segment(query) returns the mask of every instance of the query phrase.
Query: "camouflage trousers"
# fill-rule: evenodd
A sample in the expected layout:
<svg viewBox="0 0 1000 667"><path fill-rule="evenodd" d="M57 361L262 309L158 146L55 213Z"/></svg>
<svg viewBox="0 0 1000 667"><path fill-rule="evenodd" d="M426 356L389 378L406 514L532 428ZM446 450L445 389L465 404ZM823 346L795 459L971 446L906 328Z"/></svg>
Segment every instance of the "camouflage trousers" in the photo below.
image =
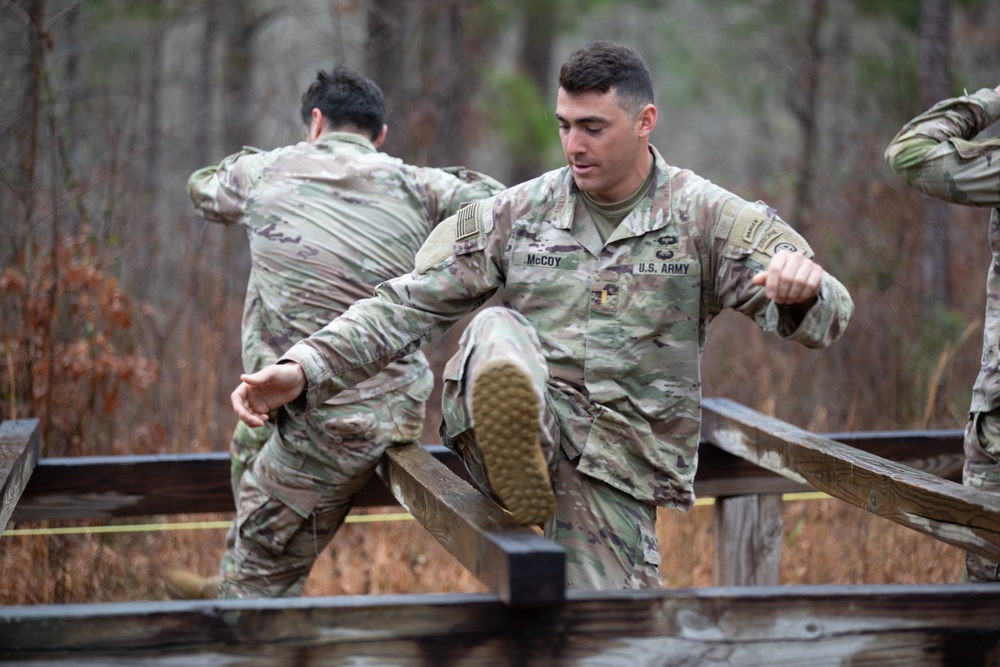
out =
<svg viewBox="0 0 1000 667"><path fill-rule="evenodd" d="M230 480L235 506L239 507L239 491L242 478L251 460L257 456L270 436L274 428L273 423L269 422L258 428L252 428L238 420L230 442ZM231 571L235 570L234 551L237 522L233 521L228 529L226 539L226 548L220 563L220 572Z"/></svg>
<svg viewBox="0 0 1000 667"><path fill-rule="evenodd" d="M222 580L220 598L299 596L314 562L345 520L358 492L364 487L388 446L416 441L422 431L426 401L434 384L430 372L411 384L375 398L344 405L325 404L300 417L280 410L275 428L235 430L232 473L238 514L227 538L227 549L220 565Z"/></svg>
<svg viewBox="0 0 1000 667"><path fill-rule="evenodd" d="M548 463L557 505L556 515L544 525L544 535L562 546L567 550L567 586L579 589L633 589L662 586L659 549L655 529L656 508L641 502L601 481L588 477L577 470L578 456L575 461L566 453L550 391L558 391L548 384L548 367L536 332L520 314L504 308L488 308L475 317L462 336L457 353L444 369L442 442L462 457L473 481L486 495L499 502L489 483L476 441L471 405L471 380L485 360L501 357L517 362L534 381L542 400L539 417L541 447Z"/></svg>
<svg viewBox="0 0 1000 667"><path fill-rule="evenodd" d="M966 427L964 440L965 462L963 470L963 485L985 491L1000 492L1000 409L988 412L973 412ZM1000 564L977 554L967 552L965 575L968 580L975 582L1000 581Z"/></svg>

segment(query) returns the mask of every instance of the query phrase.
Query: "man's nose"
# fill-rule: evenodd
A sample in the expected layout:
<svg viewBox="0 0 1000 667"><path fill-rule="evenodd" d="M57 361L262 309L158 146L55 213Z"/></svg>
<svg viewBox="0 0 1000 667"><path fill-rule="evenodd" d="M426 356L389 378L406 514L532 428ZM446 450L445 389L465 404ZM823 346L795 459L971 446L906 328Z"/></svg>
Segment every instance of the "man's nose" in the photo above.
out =
<svg viewBox="0 0 1000 667"><path fill-rule="evenodd" d="M567 133L567 140L566 149L568 153L575 154L584 154L587 150L586 142L584 141L580 131L572 129Z"/></svg>

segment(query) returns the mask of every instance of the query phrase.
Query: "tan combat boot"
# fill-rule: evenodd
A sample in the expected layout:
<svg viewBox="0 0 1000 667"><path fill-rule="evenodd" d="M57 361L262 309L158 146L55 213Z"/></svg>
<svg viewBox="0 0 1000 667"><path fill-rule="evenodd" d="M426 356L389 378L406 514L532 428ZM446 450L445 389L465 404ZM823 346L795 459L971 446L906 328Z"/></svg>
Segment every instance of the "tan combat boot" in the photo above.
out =
<svg viewBox="0 0 1000 667"><path fill-rule="evenodd" d="M187 570L173 570L166 577L164 585L168 597L175 600L196 599L218 599L221 576L203 577Z"/></svg>
<svg viewBox="0 0 1000 667"><path fill-rule="evenodd" d="M490 483L494 491L517 522L523 525L535 525L543 523L555 513L556 504L539 436L541 426L539 416L541 400L528 373L512 360L500 358L486 361L477 372L472 385L472 406L475 434Z"/></svg>

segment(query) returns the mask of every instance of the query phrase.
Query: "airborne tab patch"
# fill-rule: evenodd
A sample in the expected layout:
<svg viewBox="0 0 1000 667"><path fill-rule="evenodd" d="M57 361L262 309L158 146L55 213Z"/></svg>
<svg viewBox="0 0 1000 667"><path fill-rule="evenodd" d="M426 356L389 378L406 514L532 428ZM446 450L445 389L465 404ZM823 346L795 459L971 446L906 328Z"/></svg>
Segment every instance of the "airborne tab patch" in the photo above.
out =
<svg viewBox="0 0 1000 667"><path fill-rule="evenodd" d="M480 233L480 202L475 202L460 209L456 217L456 241L460 241L464 239L476 236Z"/></svg>

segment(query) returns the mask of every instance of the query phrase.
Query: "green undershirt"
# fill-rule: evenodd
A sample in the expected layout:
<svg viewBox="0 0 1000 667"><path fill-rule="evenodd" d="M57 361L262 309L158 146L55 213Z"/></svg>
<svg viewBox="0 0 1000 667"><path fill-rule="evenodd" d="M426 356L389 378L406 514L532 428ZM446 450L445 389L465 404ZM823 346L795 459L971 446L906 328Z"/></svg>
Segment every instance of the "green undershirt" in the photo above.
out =
<svg viewBox="0 0 1000 667"><path fill-rule="evenodd" d="M581 197L589 211L603 243L605 243L620 223L639 203L646 194L653 183L655 171L655 161L651 161L651 166L644 181L634 193L622 201L609 203L596 202L587 192L580 191Z"/></svg>

